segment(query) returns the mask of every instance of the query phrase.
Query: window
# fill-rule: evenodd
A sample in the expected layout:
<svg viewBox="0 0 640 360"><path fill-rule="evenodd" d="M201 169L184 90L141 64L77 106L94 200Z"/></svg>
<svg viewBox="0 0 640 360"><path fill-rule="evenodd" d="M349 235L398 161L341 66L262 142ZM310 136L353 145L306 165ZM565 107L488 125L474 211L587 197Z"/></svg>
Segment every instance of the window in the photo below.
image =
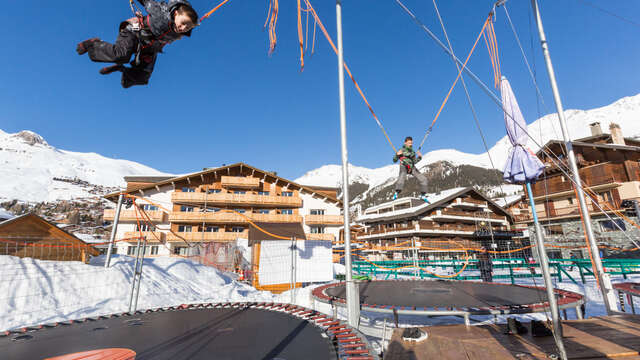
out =
<svg viewBox="0 0 640 360"><path fill-rule="evenodd" d="M573 197L572 199L571 197L567 199L568 203L568 204L572 205L574 202L573 201Z"/></svg>
<svg viewBox="0 0 640 360"><path fill-rule="evenodd" d="M311 215L323 215L325 214L325 210L323 209L311 209L310 212Z"/></svg>
<svg viewBox="0 0 640 360"><path fill-rule="evenodd" d="M310 229L311 233L314 234L324 234L325 232L325 228L321 226L311 226Z"/></svg>
<svg viewBox="0 0 640 360"><path fill-rule="evenodd" d="M134 256L136 255L137 250L137 246L129 246L127 250L127 255Z"/></svg>
<svg viewBox="0 0 640 360"><path fill-rule="evenodd" d="M245 229L242 227L232 227L231 232L235 233L239 233L244 232Z"/></svg>
<svg viewBox="0 0 640 360"><path fill-rule="evenodd" d="M158 206L153 205L149 204L144 204L143 206L142 204L142 209L148 211L155 211L159 209Z"/></svg>
<svg viewBox="0 0 640 360"><path fill-rule="evenodd" d="M152 255L156 255L158 254L158 250L159 246L151 246L150 253Z"/></svg>
<svg viewBox="0 0 640 360"><path fill-rule="evenodd" d="M246 194L246 191L234 191L234 194Z"/></svg>
<svg viewBox="0 0 640 360"><path fill-rule="evenodd" d="M610 191L607 191L600 194L602 201L610 203L613 203L613 200L612 195Z"/></svg>
<svg viewBox="0 0 640 360"><path fill-rule="evenodd" d="M266 209L259 209L255 211L256 213L261 214L269 214L270 212L270 210Z"/></svg>
<svg viewBox="0 0 640 360"><path fill-rule="evenodd" d="M287 215L291 215L293 214L293 210L291 209L283 209L282 211L281 209L281 214Z"/></svg>
<svg viewBox="0 0 640 360"><path fill-rule="evenodd" d="M144 224L140 225L136 225L135 230L136 231L151 231L150 228L151 227L147 224Z"/></svg>
<svg viewBox="0 0 640 360"><path fill-rule="evenodd" d="M195 209L191 206L182 205L180 209L181 212L193 212L194 210Z"/></svg>
<svg viewBox="0 0 640 360"><path fill-rule="evenodd" d="M208 192L209 194L216 193L221 193L221 189L209 189Z"/></svg>
<svg viewBox="0 0 640 360"><path fill-rule="evenodd" d="M238 213L243 214L247 211L244 209L235 209L233 210L237 212Z"/></svg>
<svg viewBox="0 0 640 360"><path fill-rule="evenodd" d="M178 232L192 232L192 226L190 225L179 225L178 228Z"/></svg>
<svg viewBox="0 0 640 360"><path fill-rule="evenodd" d="M625 222L621 219L614 219L612 220L605 220L598 222L600 223L601 231L604 232L621 231L620 228L623 231L626 231L626 227Z"/></svg>
<svg viewBox="0 0 640 360"><path fill-rule="evenodd" d="M267 196L270 194L269 191L260 191L259 190L258 195L262 195Z"/></svg>
<svg viewBox="0 0 640 360"><path fill-rule="evenodd" d="M173 249L173 253L177 255L181 255L184 256L188 255L188 248L186 247L176 247Z"/></svg>
<svg viewBox="0 0 640 360"><path fill-rule="evenodd" d="M549 236L554 235L564 235L564 231L563 230L562 225L545 225L543 227L545 235Z"/></svg>
<svg viewBox="0 0 640 360"><path fill-rule="evenodd" d="M195 192L195 189L194 188L184 187L180 190L182 190L182 192Z"/></svg>
<svg viewBox="0 0 640 360"><path fill-rule="evenodd" d="M208 208L207 207L206 212L218 212L222 209L218 208Z"/></svg>
<svg viewBox="0 0 640 360"><path fill-rule="evenodd" d="M205 231L206 232L217 232L219 231L219 227L215 226L206 226Z"/></svg>
<svg viewBox="0 0 640 360"><path fill-rule="evenodd" d="M289 191L283 191L281 195L284 197L293 197L293 192Z"/></svg>

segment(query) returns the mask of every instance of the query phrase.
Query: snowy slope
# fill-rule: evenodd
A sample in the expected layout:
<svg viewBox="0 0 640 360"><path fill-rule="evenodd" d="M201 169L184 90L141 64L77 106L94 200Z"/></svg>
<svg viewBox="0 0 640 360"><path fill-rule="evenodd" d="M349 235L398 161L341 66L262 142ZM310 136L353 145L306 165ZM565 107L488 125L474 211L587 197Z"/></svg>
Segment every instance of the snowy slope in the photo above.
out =
<svg viewBox="0 0 640 360"><path fill-rule="evenodd" d="M121 312L127 312L134 258L115 255L110 268L103 268L104 256L94 259L91 265L75 262L42 261L29 258L20 258L9 256L0 256L0 272L6 278L0 284L0 331L19 327ZM195 263L189 260L178 258L157 258L144 260L143 271L138 308L143 309L179 305L187 303L236 301L272 301L276 298L269 292L261 292L250 286L233 281L229 276L213 268Z"/></svg>
<svg viewBox="0 0 640 360"><path fill-rule="evenodd" d="M88 187L81 184L54 180L54 178L73 179L78 179L94 185L109 187L124 186L123 177L127 175L166 175L154 169L135 162L124 160L110 159L95 153L83 153L60 150L50 145L39 135L30 131L24 131L14 134L10 134L0 131L0 179L0 201L16 199L34 202L44 201L65 200L96 195L89 193Z"/></svg>
<svg viewBox="0 0 640 360"><path fill-rule="evenodd" d="M572 139L586 137L591 135L589 125L594 122L600 122L603 133L609 133L609 125L613 122L618 123L621 127L625 137L640 137L640 94L634 96L626 97L606 106L589 110L565 110L569 132ZM472 165L485 168L491 168L489 157L487 153L477 154L464 153L453 149L441 149L426 153L418 165L420 168L439 161L447 161L455 165ZM539 150L538 144L543 145L550 140L557 139L563 139L556 113L545 116L528 125L529 134L533 139L528 141L528 145L534 152ZM389 165L374 169L350 165L350 183L360 182L368 184L372 188L384 183L397 176L397 166ZM307 185L328 186L341 186L341 167L337 165L326 165L309 172L298 178L296 182ZM501 171L506 161L511 146L505 134L489 151L496 168Z"/></svg>

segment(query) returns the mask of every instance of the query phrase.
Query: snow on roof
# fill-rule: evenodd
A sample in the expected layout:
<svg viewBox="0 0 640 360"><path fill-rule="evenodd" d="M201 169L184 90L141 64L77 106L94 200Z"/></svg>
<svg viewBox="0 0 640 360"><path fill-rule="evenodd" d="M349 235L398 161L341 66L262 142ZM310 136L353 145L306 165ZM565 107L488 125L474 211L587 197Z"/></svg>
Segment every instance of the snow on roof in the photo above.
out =
<svg viewBox="0 0 640 360"><path fill-rule="evenodd" d="M524 195L522 194L517 194L519 195L514 195L503 197L496 199L493 200L496 204L504 208L513 204L522 199Z"/></svg>
<svg viewBox="0 0 640 360"><path fill-rule="evenodd" d="M425 203L418 206L392 211L386 212L382 214L368 214L358 217L357 221L361 221L375 219L380 219L393 216L415 213L430 207L436 206L441 201L449 197L466 191L472 189L472 188L459 187L459 188L448 189L436 194L427 194L427 197L431 204ZM399 199L379 205L376 208L383 208L384 205L390 206L395 203L400 203L404 202Z"/></svg>
<svg viewBox="0 0 640 360"><path fill-rule="evenodd" d="M5 220L11 219L15 217L13 214L2 208L0 208L0 222L4 221Z"/></svg>

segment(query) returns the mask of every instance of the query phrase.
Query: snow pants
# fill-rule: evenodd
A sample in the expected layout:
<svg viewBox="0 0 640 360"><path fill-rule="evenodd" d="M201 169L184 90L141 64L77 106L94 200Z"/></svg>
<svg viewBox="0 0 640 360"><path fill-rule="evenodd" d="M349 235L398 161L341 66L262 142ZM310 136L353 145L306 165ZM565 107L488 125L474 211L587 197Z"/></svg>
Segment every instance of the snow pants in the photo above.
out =
<svg viewBox="0 0 640 360"><path fill-rule="evenodd" d="M413 175L419 182L420 190L423 194L427 192L428 181L425 175L421 173L414 167L410 173L408 171L406 166L400 164L400 167L398 179L395 185L396 192L401 192L403 189L407 178L409 174Z"/></svg>
<svg viewBox="0 0 640 360"><path fill-rule="evenodd" d="M124 64L130 61L132 55L137 53L140 42L135 32L130 29L126 22L121 25L119 34L114 44L102 41L95 42L89 50L88 54L91 60L95 62L103 62L120 64ZM122 71L122 76L121 83L124 88L128 88L134 85L147 85L153 71L157 55L157 51L143 49L138 57L133 59L130 63L131 67L125 67Z"/></svg>

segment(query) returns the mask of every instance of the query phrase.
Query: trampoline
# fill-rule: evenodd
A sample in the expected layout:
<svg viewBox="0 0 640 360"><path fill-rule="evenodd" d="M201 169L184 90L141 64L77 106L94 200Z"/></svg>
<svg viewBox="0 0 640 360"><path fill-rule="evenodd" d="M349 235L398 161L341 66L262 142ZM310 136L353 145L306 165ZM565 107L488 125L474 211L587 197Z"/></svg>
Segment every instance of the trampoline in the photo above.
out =
<svg viewBox="0 0 640 360"><path fill-rule="evenodd" d="M268 303L226 303L222 304L203 304L150 310L131 314L121 314L21 329L17 331L5 332L0 340L0 351L3 359L39 359L52 358L57 360L86 359L255 359L378 359L363 335L346 324L331 317L306 308L288 304ZM100 356L90 357L94 351L103 351Z"/></svg>
<svg viewBox="0 0 640 360"><path fill-rule="evenodd" d="M466 281L422 280L379 280L358 282L361 310L379 312L389 312L406 314L441 315L462 315L468 323L468 315L479 315L520 314L544 311L548 306L545 289L540 287ZM331 284L316 288L313 293L314 299L322 302L344 306L345 302L345 282ZM584 304L584 297L577 293L556 289L559 309L575 308L578 319L582 317L580 306Z"/></svg>

